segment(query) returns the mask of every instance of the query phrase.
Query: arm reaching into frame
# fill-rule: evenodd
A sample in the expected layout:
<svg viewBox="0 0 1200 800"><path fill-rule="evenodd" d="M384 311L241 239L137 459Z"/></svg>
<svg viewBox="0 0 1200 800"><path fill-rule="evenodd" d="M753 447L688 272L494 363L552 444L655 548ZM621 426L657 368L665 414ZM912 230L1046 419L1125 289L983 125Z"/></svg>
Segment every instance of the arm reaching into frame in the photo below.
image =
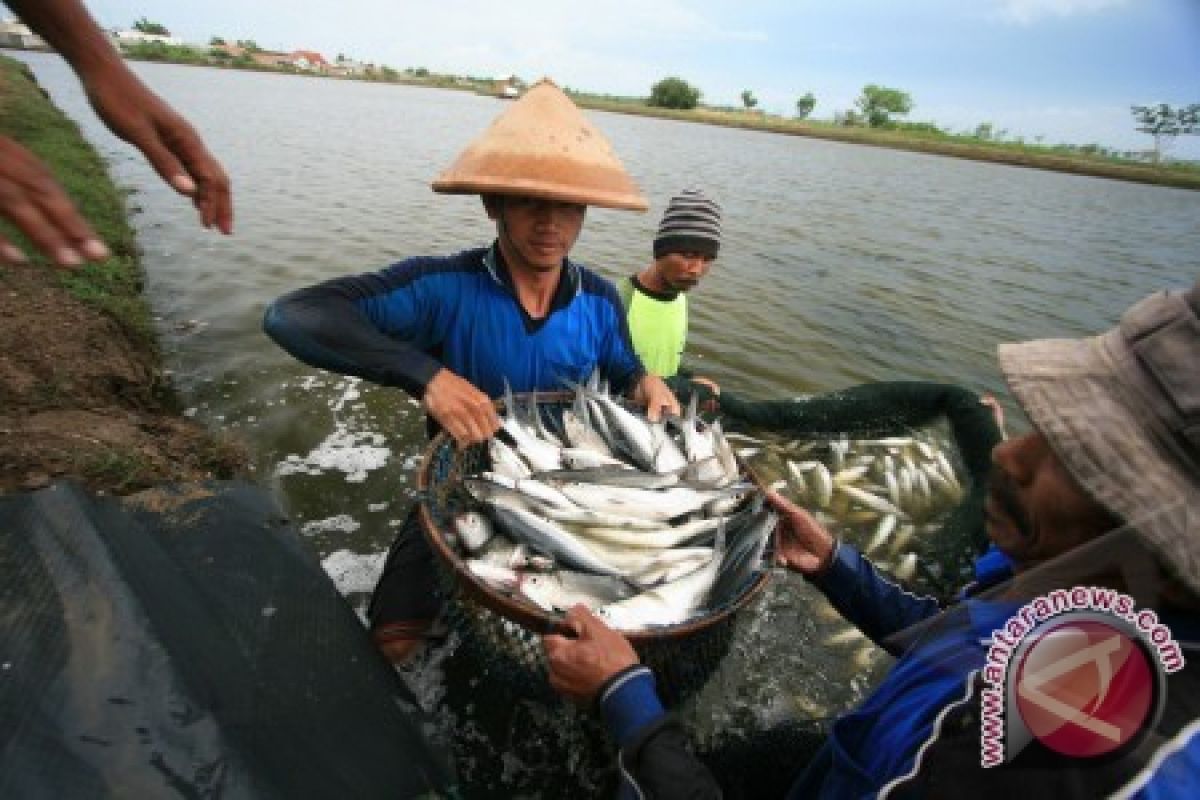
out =
<svg viewBox="0 0 1200 800"><path fill-rule="evenodd" d="M148 88L132 73L79 0L7 0L7 5L69 62L81 81L93 108L113 133L138 148L161 177L177 191L191 198L205 227L215 227L226 235L233 232L233 210L229 178L188 122ZM0 176L0 210L41 250L61 266L74 267L85 261L107 258L107 249L79 214L60 187L32 155L13 142L2 140L4 160ZM0 257L7 261L23 261L13 244L0 241Z"/></svg>

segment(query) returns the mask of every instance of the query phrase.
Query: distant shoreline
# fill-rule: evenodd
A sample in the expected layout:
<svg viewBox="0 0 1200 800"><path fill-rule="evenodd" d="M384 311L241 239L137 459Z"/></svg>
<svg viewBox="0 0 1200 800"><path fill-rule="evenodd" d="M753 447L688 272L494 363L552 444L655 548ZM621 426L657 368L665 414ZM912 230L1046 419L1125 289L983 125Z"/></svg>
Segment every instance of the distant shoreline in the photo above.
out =
<svg viewBox="0 0 1200 800"><path fill-rule="evenodd" d="M810 122L748 113L700 109L681 111L576 96L572 99L583 108L730 127L937 155L985 162L1200 191L1200 168L1183 165L1160 166L1120 160L1056 152L1041 152L1049 149L1011 143L963 141L900 130L837 126L831 123Z"/></svg>
<svg viewBox="0 0 1200 800"><path fill-rule="evenodd" d="M843 126L825 122L792 119L751 112L705 108L682 110L652 107L637 99L616 99L571 91L572 100L585 109L713 125L929 154L992 163L1191 190L1200 190L1200 165L1183 164L1155 165L1128 160L1055 149L1051 147L1011 142L991 142L963 136L918 132L909 130ZM298 76L471 92L497 97L485 83L431 74L427 77L403 75L390 79L332 75L262 66L241 66L139 57L125 53L126 60Z"/></svg>

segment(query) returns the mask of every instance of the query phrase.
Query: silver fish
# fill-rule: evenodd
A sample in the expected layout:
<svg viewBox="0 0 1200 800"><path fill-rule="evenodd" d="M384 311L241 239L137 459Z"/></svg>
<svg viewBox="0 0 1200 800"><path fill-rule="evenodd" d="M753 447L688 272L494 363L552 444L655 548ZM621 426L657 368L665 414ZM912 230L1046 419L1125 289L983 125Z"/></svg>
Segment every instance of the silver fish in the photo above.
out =
<svg viewBox="0 0 1200 800"><path fill-rule="evenodd" d="M586 469L606 466L623 468L629 471L636 471L630 465L614 457L586 447L571 447L562 449L561 454L563 462L568 469Z"/></svg>
<svg viewBox="0 0 1200 800"><path fill-rule="evenodd" d="M697 490L680 487L670 487L659 490L650 490L589 484L564 484L560 491L578 505L590 509L627 516L664 521L684 515L701 511L708 502L729 496L729 490Z"/></svg>
<svg viewBox="0 0 1200 800"><path fill-rule="evenodd" d="M579 535L590 542L596 542L608 547L621 547L631 549L652 549L659 550L703 542L715 536L718 528L725 523L725 518L702 518L694 521L653 530L633 530L617 528L596 527L578 528Z"/></svg>
<svg viewBox="0 0 1200 800"><path fill-rule="evenodd" d="M594 610L604 605L624 599L632 595L636 590L627 582L615 577L563 570L543 575L534 574L521 575L516 592L548 612L565 611L580 603Z"/></svg>
<svg viewBox="0 0 1200 800"><path fill-rule="evenodd" d="M591 417L586 400L581 392L577 392L573 406L562 411L562 423L567 442L573 448L593 451L597 454L612 457L612 450L602 433L592 426Z"/></svg>
<svg viewBox="0 0 1200 800"><path fill-rule="evenodd" d="M534 470L547 470L560 468L562 464L561 449L539 438L520 423L515 416L509 416L502 421L502 430L506 432L516 447L517 452Z"/></svg>
<svg viewBox="0 0 1200 800"><path fill-rule="evenodd" d="M511 594L516 591L521 581L519 573L514 569L478 559L473 559L466 562L467 569L474 575L491 587L505 594Z"/></svg>
<svg viewBox="0 0 1200 800"><path fill-rule="evenodd" d="M482 549L494 535L495 531L490 522L482 513L472 511L456 514L453 521L454 529L458 536L458 540L469 553L476 553Z"/></svg>
<svg viewBox="0 0 1200 800"><path fill-rule="evenodd" d="M677 580L665 583L626 599L603 606L595 613L617 630L635 630L656 626L676 624L687 620L698 612L707 598L720 566L725 548L724 531L720 530L718 534L713 556L706 565Z"/></svg>
<svg viewBox="0 0 1200 800"><path fill-rule="evenodd" d="M558 508L574 508L575 504L560 491L556 488L534 478L514 479L507 479L495 473L489 472L482 472L479 477L502 487L511 489L522 495L537 500L546 505Z"/></svg>
<svg viewBox="0 0 1200 800"><path fill-rule="evenodd" d="M517 541L523 542L540 551L554 557L563 563L581 570L598 574L621 575L621 571L603 561L576 536L554 522L524 509L502 505L493 505L491 509L500 525Z"/></svg>
<svg viewBox="0 0 1200 800"><path fill-rule="evenodd" d="M875 551L885 543L897 524L898 519L897 515L887 514L882 516L875 533L865 549L868 554Z"/></svg>
<svg viewBox="0 0 1200 800"><path fill-rule="evenodd" d="M741 476L741 470L735 454L723 431L720 421L716 419L710 427L715 452L724 472L724 477L720 484L722 486L727 486L739 480Z"/></svg>
<svg viewBox="0 0 1200 800"><path fill-rule="evenodd" d="M510 447L499 438L493 437L488 442L488 451L492 467L492 471L510 478L525 478L530 477L532 473L528 466L515 450Z"/></svg>
<svg viewBox="0 0 1200 800"><path fill-rule="evenodd" d="M683 418L672 416L667 420L680 431L684 452L688 461L698 461L717 455L711 435L707 435L698 429L698 393L693 393L690 400Z"/></svg>
<svg viewBox="0 0 1200 800"><path fill-rule="evenodd" d="M679 483L678 473L655 474L629 468L625 465L619 466L604 465L599 467L541 472L535 476L538 480L559 485L567 483L587 483L602 486L649 489L665 488ZM686 463L682 469L686 469Z"/></svg>
<svg viewBox="0 0 1200 800"><path fill-rule="evenodd" d="M659 443L650 427L649 422L623 407L611 397L597 393L588 393L588 399L595 402L599 407L603 416L607 421L614 440L618 442L639 468L653 471L655 464L655 455Z"/></svg>
<svg viewBox="0 0 1200 800"><path fill-rule="evenodd" d="M771 509L761 508L755 511L747 524L727 534L725 551L708 596L708 606L715 607L732 600L756 572L762 568L765 549L778 521L778 517ZM761 499L755 504L761 506Z"/></svg>
<svg viewBox="0 0 1200 800"><path fill-rule="evenodd" d="M547 428L541 414L536 391L531 391L529 398L529 407L528 411L533 431L536 433L539 438L556 447L561 449L564 444L562 440Z"/></svg>

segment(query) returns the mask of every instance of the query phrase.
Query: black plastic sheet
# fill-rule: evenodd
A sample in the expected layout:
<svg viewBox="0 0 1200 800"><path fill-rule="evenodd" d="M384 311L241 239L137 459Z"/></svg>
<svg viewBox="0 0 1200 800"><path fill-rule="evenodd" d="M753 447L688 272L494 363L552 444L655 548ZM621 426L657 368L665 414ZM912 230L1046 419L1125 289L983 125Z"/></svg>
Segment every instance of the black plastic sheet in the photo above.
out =
<svg viewBox="0 0 1200 800"><path fill-rule="evenodd" d="M240 483L158 489L124 500L92 497L73 485L59 484L37 493L0 498L0 797L40 798L111 797L365 798L455 795L452 772L424 733L427 720L315 560L263 491Z"/></svg>

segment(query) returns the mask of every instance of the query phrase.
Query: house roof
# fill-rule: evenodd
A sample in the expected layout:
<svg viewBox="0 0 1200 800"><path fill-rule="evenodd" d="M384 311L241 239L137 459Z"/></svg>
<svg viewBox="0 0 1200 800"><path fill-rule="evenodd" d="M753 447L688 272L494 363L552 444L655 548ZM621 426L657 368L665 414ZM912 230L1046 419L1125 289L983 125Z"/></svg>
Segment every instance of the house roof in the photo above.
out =
<svg viewBox="0 0 1200 800"><path fill-rule="evenodd" d="M313 64L321 64L328 65L328 62L318 53L314 51L297 50L291 53L291 57L294 59L302 58Z"/></svg>

